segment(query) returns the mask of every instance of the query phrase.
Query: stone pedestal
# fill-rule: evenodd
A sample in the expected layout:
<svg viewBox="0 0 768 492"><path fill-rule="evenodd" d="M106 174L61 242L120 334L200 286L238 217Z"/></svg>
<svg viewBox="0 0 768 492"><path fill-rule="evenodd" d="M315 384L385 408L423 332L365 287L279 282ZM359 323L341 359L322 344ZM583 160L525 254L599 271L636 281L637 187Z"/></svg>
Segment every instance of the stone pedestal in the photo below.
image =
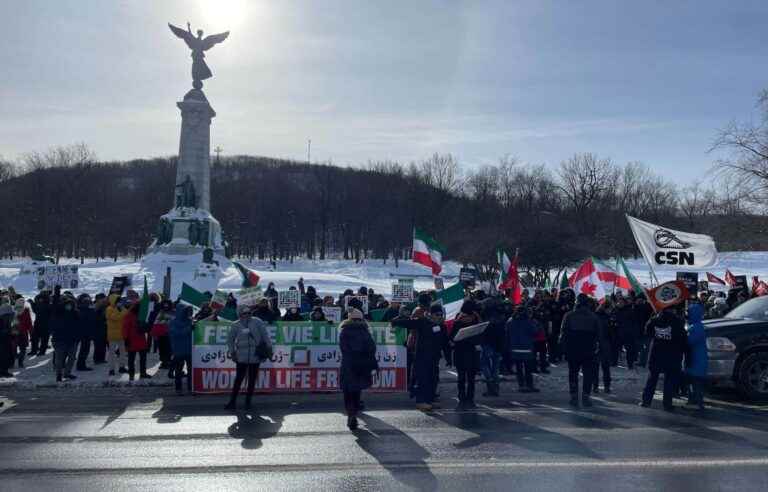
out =
<svg viewBox="0 0 768 492"><path fill-rule="evenodd" d="M161 217L155 240L149 248L148 253L163 253L177 255L187 255L201 252L207 248L213 249L214 253L223 255L224 251L220 223L210 214L210 125L215 113L201 89L191 89L177 105L181 112L182 122L173 209Z"/></svg>

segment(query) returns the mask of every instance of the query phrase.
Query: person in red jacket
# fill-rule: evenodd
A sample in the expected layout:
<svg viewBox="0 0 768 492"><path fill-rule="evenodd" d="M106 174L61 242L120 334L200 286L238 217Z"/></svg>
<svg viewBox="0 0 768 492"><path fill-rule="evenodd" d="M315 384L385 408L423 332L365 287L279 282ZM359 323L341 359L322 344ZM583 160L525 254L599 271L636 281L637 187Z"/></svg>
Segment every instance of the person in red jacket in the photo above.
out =
<svg viewBox="0 0 768 492"><path fill-rule="evenodd" d="M26 307L24 298L20 298L16 300L14 308L15 312L15 317L13 323L13 331L15 334L15 344L18 350L16 355L19 368L23 368L26 351L29 344L29 339L32 328L32 320L29 308Z"/></svg>
<svg viewBox="0 0 768 492"><path fill-rule="evenodd" d="M122 330L122 335L128 356L128 366L129 380L133 382L135 374L135 366L136 354L139 353L140 373L140 379L147 379L152 377L146 373L147 352L149 347L146 333L141 330L138 320L139 302L135 302L129 309L123 319Z"/></svg>

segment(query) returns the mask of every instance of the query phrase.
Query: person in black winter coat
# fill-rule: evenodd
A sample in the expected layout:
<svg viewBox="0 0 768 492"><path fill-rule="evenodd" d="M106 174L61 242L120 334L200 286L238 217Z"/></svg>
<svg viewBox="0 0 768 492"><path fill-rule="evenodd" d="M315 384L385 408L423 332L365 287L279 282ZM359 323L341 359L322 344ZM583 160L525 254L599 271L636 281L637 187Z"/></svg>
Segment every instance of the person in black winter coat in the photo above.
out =
<svg viewBox="0 0 768 492"><path fill-rule="evenodd" d="M579 403L579 372L583 372L582 403L585 407L591 406L590 394L592 387L595 357L598 351L598 344L600 329L600 321L591 309L590 298L584 294L578 294L575 309L564 316L561 331L560 343L568 360L569 373L570 404L577 407Z"/></svg>
<svg viewBox="0 0 768 492"><path fill-rule="evenodd" d="M257 317L269 325L273 324L273 323L279 319L279 311L275 311L271 308L269 300L265 297L258 301L256 308L253 311L253 316Z"/></svg>
<svg viewBox="0 0 768 492"><path fill-rule="evenodd" d="M376 359L376 345L363 318L362 312L353 308L349 313L348 319L343 322L340 327L339 344L342 355L340 371L340 385L343 392L345 409L348 417L347 424L350 430L358 429L357 416L361 407L360 403L362 391L370 387L373 383L372 372L378 369L378 363Z"/></svg>
<svg viewBox="0 0 768 492"><path fill-rule="evenodd" d="M634 311L634 306L626 301L623 297L619 297L616 301L616 307L614 315L616 326L616 336L613 354L613 359L612 364L617 367L620 354L622 349L626 352L627 368L633 370L637 355L637 347L640 335L640 330L637 324L639 319Z"/></svg>
<svg viewBox="0 0 768 492"><path fill-rule="evenodd" d="M32 307L35 317L31 339L31 349L28 356L44 356L49 346L50 330L50 321L52 308L51 303L50 291L42 291L30 303Z"/></svg>
<svg viewBox="0 0 768 492"><path fill-rule="evenodd" d="M78 297L77 304L77 309L79 317L79 328L80 336L76 370L81 371L91 371L92 368L87 367L86 361L90 352L91 344L98 329L98 322L97 315L90 298L89 294L82 294Z"/></svg>
<svg viewBox="0 0 768 492"><path fill-rule="evenodd" d="M461 329L480 323L477 304L473 300L468 300L463 303L460 314L455 319L450 339L452 347L453 361L458 375L457 384L458 388L459 410L477 408L474 401L475 391L475 378L480 366L480 352L483 339L482 335L477 335L458 341L454 340Z"/></svg>
<svg viewBox="0 0 768 492"><path fill-rule="evenodd" d="M481 362L481 367L486 383L487 390L482 396L488 396L495 397L499 396L500 386L500 363L505 344L505 330L506 320L503 309L500 302L494 298L487 298L483 303L483 317L490 323L483 334Z"/></svg>
<svg viewBox="0 0 768 492"><path fill-rule="evenodd" d="M673 411L672 403L677 387L681 371L683 358L687 348L687 333L685 329L683 319L679 316L674 308L667 308L650 319L646 326L646 331L650 337L650 343L648 365L649 373L647 382L643 392L641 406L650 407L660 374L664 374L664 383L663 406L666 411Z"/></svg>
<svg viewBox="0 0 768 492"><path fill-rule="evenodd" d="M428 411L436 406L435 399L436 392L435 365L439 363L441 352L444 346L443 336L440 324L428 317L422 308L418 308L414 311L411 319L401 319L397 318L392 321L392 326L407 329L409 335L415 342L413 354L413 370L415 378L414 391L418 410Z"/></svg>
<svg viewBox="0 0 768 492"><path fill-rule="evenodd" d="M63 378L76 379L72 372L75 360L78 342L82 338L79 323L79 316L76 309L75 300L68 297L62 298L56 286L52 304L53 308L51 322L51 332L55 354L56 381L61 382Z"/></svg>
<svg viewBox="0 0 768 492"><path fill-rule="evenodd" d="M644 295L640 295L635 298L633 311L636 317L636 325L639 331L638 338L638 366L646 368L648 355L648 350L650 343L650 339L645 329L648 322L654 314L653 308L650 305Z"/></svg>
<svg viewBox="0 0 768 492"><path fill-rule="evenodd" d="M612 325L614 321L612 314L612 307L609 300L607 300L596 309L596 314L600 322L600 329L598 347L598 354L595 360L595 365L593 383L593 392L597 394L598 390L599 374L602 368L603 380L603 388L605 393L611 393L611 365L613 361L614 339L614 329Z"/></svg>
<svg viewBox="0 0 768 492"><path fill-rule="evenodd" d="M94 309L95 321L93 337L93 343L94 347L93 354L93 364L102 364L106 363L106 351L108 343L107 338L107 330L105 310L108 304L106 295L99 293L94 298Z"/></svg>

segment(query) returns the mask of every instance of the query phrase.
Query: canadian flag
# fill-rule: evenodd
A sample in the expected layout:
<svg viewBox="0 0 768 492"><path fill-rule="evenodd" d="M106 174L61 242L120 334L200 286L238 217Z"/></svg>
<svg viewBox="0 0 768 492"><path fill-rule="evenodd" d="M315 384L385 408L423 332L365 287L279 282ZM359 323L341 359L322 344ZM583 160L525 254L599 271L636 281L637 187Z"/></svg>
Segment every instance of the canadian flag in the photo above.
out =
<svg viewBox="0 0 768 492"><path fill-rule="evenodd" d="M726 270L725 275L725 281L728 285L732 287L736 287L737 283L735 276L728 270Z"/></svg>
<svg viewBox="0 0 768 492"><path fill-rule="evenodd" d="M604 264L596 261L592 258L588 258L569 278L569 284L577 295L583 293L596 299L601 300L605 298L608 292L612 291L616 278L616 273L611 268Z"/></svg>

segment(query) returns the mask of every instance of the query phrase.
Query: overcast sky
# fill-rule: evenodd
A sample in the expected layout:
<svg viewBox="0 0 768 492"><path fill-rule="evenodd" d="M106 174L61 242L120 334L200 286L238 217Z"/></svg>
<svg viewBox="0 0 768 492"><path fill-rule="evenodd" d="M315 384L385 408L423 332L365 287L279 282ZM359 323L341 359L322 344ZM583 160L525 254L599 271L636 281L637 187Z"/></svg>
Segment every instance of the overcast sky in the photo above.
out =
<svg viewBox="0 0 768 492"><path fill-rule="evenodd" d="M575 152L594 152L618 162L641 161L680 184L702 176L715 157L706 152L718 128L732 120L758 119L755 104L758 91L768 86L768 2L762 1L483 1L226 1L0 0L0 19L4 40L0 53L0 154L8 158L58 145L85 142L103 159L126 159L176 154L178 147L180 116L175 104L191 86L189 52L182 40L175 38L165 23L204 29L207 34L231 29L230 38L207 53L206 60L215 74L203 87L217 115L212 124L212 146L222 146L225 154L249 154L306 160L307 139L312 138L312 160L346 165L390 158L405 163L439 152L452 152L466 167L492 163L507 153L526 162L556 166Z"/></svg>

